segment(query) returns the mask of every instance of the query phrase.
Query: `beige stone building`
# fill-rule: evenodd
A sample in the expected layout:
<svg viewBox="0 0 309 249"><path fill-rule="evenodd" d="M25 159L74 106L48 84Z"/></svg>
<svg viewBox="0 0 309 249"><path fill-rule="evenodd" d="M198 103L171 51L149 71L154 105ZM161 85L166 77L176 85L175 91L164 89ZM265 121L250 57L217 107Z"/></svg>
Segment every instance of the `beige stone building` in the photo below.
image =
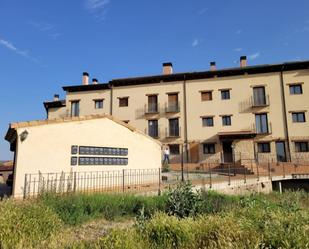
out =
<svg viewBox="0 0 309 249"><path fill-rule="evenodd" d="M241 56L240 61L240 66L235 68L217 69L215 62L211 62L209 71L174 73L172 63L163 63L163 73L159 75L130 78L113 79L107 83L99 83L95 78L90 84L88 72L83 74L82 84L62 87L66 94L65 100L59 100L59 95L55 95L55 99L44 103L47 113L47 119L94 114L110 114L146 133L169 147L173 161L179 161L183 150L184 160L188 162L204 162L208 161L231 162L239 157L258 160L290 161L309 156L308 148L309 134L308 114L309 104L309 61L304 61L267 65L248 66L246 56Z"/></svg>
<svg viewBox="0 0 309 249"><path fill-rule="evenodd" d="M118 120L108 115L92 115L88 116L73 117L48 120L13 123L10 126L5 139L10 142L11 148L14 153L14 164L12 196L19 197L38 194L40 190L55 187L58 192L61 184L64 190L74 185L74 190L84 190L113 187L136 184L157 183L159 170L161 166L161 143L140 132L133 127ZM141 178L136 179L137 175Z"/></svg>

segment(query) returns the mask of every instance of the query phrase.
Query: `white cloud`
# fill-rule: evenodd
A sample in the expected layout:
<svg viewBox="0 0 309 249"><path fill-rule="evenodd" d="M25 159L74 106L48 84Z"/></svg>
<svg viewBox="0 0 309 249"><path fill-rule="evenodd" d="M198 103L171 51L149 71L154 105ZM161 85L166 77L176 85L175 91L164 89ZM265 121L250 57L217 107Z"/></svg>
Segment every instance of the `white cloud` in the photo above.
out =
<svg viewBox="0 0 309 249"><path fill-rule="evenodd" d="M204 8L198 11L198 15L202 15L205 14L208 10L208 8Z"/></svg>
<svg viewBox="0 0 309 249"><path fill-rule="evenodd" d="M60 33L56 32L55 27L54 25L47 23L43 23L31 21L28 23L39 31L45 33L47 33L49 37L50 37L55 40L61 35Z"/></svg>
<svg viewBox="0 0 309 249"><path fill-rule="evenodd" d="M238 29L235 33L235 34L240 35L243 31L240 29Z"/></svg>
<svg viewBox="0 0 309 249"><path fill-rule="evenodd" d="M94 17L98 18L99 19L103 19L105 18L106 8L107 6L110 2L110 0L85 0L85 7L90 13L94 15Z"/></svg>
<svg viewBox="0 0 309 249"><path fill-rule="evenodd" d="M62 34L59 33L53 33L48 35L50 36L50 37L55 40Z"/></svg>
<svg viewBox="0 0 309 249"><path fill-rule="evenodd" d="M39 63L39 61L38 59L31 56L30 57L30 52L27 50L22 50L13 45L11 42L4 39L0 38L0 45L1 45L10 50L21 56L22 56L36 63Z"/></svg>
<svg viewBox="0 0 309 249"><path fill-rule="evenodd" d="M236 48L234 49L233 50L233 51L238 52L242 51L244 49L240 48Z"/></svg>
<svg viewBox="0 0 309 249"><path fill-rule="evenodd" d="M196 47L200 44L200 40L198 39L194 39L191 45L193 46L191 47Z"/></svg>
<svg viewBox="0 0 309 249"><path fill-rule="evenodd" d="M86 8L94 10L95 9L99 9L103 8L108 4L110 3L110 0L86 0Z"/></svg>
<svg viewBox="0 0 309 249"><path fill-rule="evenodd" d="M250 60L254 60L258 58L259 56L260 58L260 52L256 52L256 53L249 55L249 58Z"/></svg>

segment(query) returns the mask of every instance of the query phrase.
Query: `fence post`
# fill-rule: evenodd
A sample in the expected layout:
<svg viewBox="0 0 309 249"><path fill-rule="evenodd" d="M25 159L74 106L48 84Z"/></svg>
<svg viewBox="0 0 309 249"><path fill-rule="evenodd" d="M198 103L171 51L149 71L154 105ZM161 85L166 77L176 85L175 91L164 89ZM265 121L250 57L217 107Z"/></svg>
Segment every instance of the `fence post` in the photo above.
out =
<svg viewBox="0 0 309 249"><path fill-rule="evenodd" d="M246 167L242 168L244 169L244 183L246 183L246 169L247 171Z"/></svg>
<svg viewBox="0 0 309 249"><path fill-rule="evenodd" d="M269 178L271 181L271 171L270 162L268 159L268 170Z"/></svg>
<svg viewBox="0 0 309 249"><path fill-rule="evenodd" d="M158 194L160 197L161 193L161 168L159 168L158 175L159 175L158 190Z"/></svg>
<svg viewBox="0 0 309 249"><path fill-rule="evenodd" d="M259 163L256 163L257 175L257 181L259 181Z"/></svg>
<svg viewBox="0 0 309 249"><path fill-rule="evenodd" d="M76 190L76 176L77 172L74 172L74 178L73 185L74 183L73 187L73 191L75 194Z"/></svg>
<svg viewBox="0 0 309 249"><path fill-rule="evenodd" d="M181 143L181 181L184 182L184 167L183 152L183 146Z"/></svg>
<svg viewBox="0 0 309 249"><path fill-rule="evenodd" d="M25 174L24 185L24 194L23 199L26 199L27 189L27 174Z"/></svg>
<svg viewBox="0 0 309 249"><path fill-rule="evenodd" d="M285 164L286 163L282 162L283 172L283 178L285 178Z"/></svg>
<svg viewBox="0 0 309 249"><path fill-rule="evenodd" d="M125 169L123 169L122 172L122 177L123 175L122 180L122 191L124 194L125 190Z"/></svg>
<svg viewBox="0 0 309 249"><path fill-rule="evenodd" d="M230 168L230 164L228 164L228 185L232 184L231 183L231 176L230 173L231 175Z"/></svg>
<svg viewBox="0 0 309 249"><path fill-rule="evenodd" d="M212 175L211 170L210 163L208 163L209 167L209 173L210 183L209 187L210 186L211 189L212 187Z"/></svg>

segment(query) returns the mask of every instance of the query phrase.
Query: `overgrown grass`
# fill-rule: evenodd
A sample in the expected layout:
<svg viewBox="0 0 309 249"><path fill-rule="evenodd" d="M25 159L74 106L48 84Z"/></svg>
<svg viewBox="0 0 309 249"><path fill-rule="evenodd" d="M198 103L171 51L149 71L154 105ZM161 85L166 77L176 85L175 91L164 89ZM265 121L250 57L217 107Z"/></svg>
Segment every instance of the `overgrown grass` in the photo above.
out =
<svg viewBox="0 0 309 249"><path fill-rule="evenodd" d="M268 195L258 194L243 196L229 196L211 192L193 192L189 185L184 185L162 196L148 197L128 195L94 194L88 195L84 194L59 196L47 195L37 200L21 202L10 200L0 202L0 248L128 248L149 248L157 249L182 248L186 249L203 248L309 248L309 194L302 192L273 193ZM123 217L132 219L136 218L135 226L124 229L115 229L110 231L104 236L93 241L86 240L76 241L72 244L72 240L66 239L66 234L62 231L68 231L83 223L100 218L111 220L121 219Z"/></svg>
<svg viewBox="0 0 309 249"><path fill-rule="evenodd" d="M60 231L63 226L62 222L56 213L54 213L51 209L40 202L35 201L29 202L16 202L12 200L5 200L0 203L0 248L29 248L37 246L49 239Z"/></svg>
<svg viewBox="0 0 309 249"><path fill-rule="evenodd" d="M70 195L59 196L51 195L42 196L42 202L47 206L54 210L65 223L71 225L75 225L80 224L94 218L104 218L108 220L112 220L117 218L129 216L130 217L135 217L143 207L146 215L149 217L157 211L164 210L167 197L166 195L161 196L147 197L130 195L114 194L91 194L93 195L81 194L75 195Z"/></svg>

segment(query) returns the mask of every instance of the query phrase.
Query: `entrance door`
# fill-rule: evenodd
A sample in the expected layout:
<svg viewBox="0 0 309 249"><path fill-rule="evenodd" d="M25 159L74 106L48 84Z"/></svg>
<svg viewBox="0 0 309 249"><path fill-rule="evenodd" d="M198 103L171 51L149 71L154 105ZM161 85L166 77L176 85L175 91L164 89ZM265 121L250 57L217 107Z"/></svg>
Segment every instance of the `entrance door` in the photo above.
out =
<svg viewBox="0 0 309 249"><path fill-rule="evenodd" d="M223 150L223 157L224 163L228 163L233 162L233 157L232 142L222 142Z"/></svg>
<svg viewBox="0 0 309 249"><path fill-rule="evenodd" d="M189 162L194 163L198 163L199 161L199 143L190 143L190 157L191 161Z"/></svg>
<svg viewBox="0 0 309 249"><path fill-rule="evenodd" d="M285 143L283 142L276 142L276 149L277 157L277 161L281 162L285 162L287 161L285 147Z"/></svg>

